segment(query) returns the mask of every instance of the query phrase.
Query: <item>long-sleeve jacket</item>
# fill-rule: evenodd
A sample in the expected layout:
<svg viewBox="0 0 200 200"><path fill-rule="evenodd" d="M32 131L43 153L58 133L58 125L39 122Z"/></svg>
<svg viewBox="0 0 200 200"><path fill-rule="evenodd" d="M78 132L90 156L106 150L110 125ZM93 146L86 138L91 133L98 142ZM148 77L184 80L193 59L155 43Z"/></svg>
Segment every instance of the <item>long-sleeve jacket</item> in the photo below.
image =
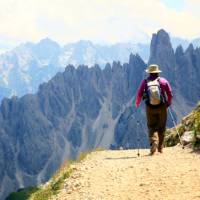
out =
<svg viewBox="0 0 200 200"><path fill-rule="evenodd" d="M161 77L159 77L159 81L161 89L162 95L167 98L165 99L166 101L167 106L170 106L172 101L172 91L171 87L169 83L165 78ZM139 107L140 104L143 96L143 94L145 91L146 86L147 82L145 78L141 83L137 93L136 101L135 103L136 107ZM152 76L150 75L147 79L152 81L156 79L158 77Z"/></svg>

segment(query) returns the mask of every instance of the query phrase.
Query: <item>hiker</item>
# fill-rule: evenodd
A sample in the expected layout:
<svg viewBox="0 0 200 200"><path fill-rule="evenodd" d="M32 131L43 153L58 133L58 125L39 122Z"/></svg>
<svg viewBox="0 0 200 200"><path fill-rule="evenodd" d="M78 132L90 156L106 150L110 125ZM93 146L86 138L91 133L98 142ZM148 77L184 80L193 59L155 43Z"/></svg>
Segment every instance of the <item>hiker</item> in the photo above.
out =
<svg viewBox="0 0 200 200"><path fill-rule="evenodd" d="M169 83L165 78L161 77L159 77L159 73L162 72L159 68L159 66L155 64L150 64L146 70L146 71L149 75L148 78L143 80L138 90L135 104L136 108L138 108L142 99L144 99L146 104L146 110L147 124L149 133L150 151L150 155L153 155L158 149L158 152L163 153L164 141L164 136L166 128L167 114L167 108L171 105L172 97L172 92L171 87Z"/></svg>

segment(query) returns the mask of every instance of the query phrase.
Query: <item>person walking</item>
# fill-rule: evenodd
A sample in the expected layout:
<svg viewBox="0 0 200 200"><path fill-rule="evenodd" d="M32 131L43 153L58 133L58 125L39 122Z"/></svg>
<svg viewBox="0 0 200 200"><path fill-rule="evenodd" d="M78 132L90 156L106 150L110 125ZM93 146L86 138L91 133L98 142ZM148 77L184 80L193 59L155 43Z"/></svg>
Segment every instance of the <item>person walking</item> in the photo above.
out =
<svg viewBox="0 0 200 200"><path fill-rule="evenodd" d="M135 103L136 108L138 108L140 104L142 99L145 100L146 106L146 111L147 125L149 134L150 150L150 155L156 154L155 153L157 149L159 153L163 153L164 141L164 136L166 128L167 114L167 108L171 105L172 101L172 90L170 85L168 81L164 78L159 76L159 73L163 72L159 69L159 66L155 64L150 64L146 70L146 71L149 75L147 79L142 80L141 84L138 90Z"/></svg>

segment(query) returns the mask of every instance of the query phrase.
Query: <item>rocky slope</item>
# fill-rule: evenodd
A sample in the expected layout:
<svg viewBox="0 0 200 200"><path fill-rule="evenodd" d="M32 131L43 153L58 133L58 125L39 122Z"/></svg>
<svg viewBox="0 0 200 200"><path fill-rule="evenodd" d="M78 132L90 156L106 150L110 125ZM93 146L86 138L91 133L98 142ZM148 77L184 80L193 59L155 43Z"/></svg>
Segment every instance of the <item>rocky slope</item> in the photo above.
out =
<svg viewBox="0 0 200 200"><path fill-rule="evenodd" d="M19 98L3 99L0 109L0 181L1 199L6 196L9 192L31 185L39 184L46 181L59 167L64 160L68 158L73 158L81 152L98 147L117 149L122 146L124 148L137 148L137 133L140 137L140 147L144 148L148 146L146 132L144 106L136 111L132 103L135 97L136 91L143 77L146 65L139 55L130 55L129 62L122 65L118 62L113 62L113 65L107 64L103 70L97 64L92 69L82 65L76 68L71 65L68 66L63 73L59 73L47 83L40 85L39 90L36 94L29 94ZM164 30L160 30L158 33L153 35L151 46L151 55L149 63L154 62L159 63L164 76L167 77L172 84L174 95L173 114L178 119L188 113L196 104L200 97L200 93L197 92L200 85L197 78L200 76L200 53L198 48L196 49L189 47L186 51L182 51L180 46L174 54L171 44L169 36ZM136 119L140 121L143 127L137 127ZM187 76L183 75L187 69Z"/></svg>
<svg viewBox="0 0 200 200"><path fill-rule="evenodd" d="M97 66L90 68L86 66L80 66L76 69L72 66L68 66L64 73L59 73L50 81L41 85L37 94L33 95L26 95L21 98L3 99L0 111L0 149L1 155L0 160L1 164L0 171L1 197L5 196L9 192L21 187L38 184L47 180L66 158L73 158L80 152L100 146L108 149L116 137L124 131L133 137L129 142L130 147L135 147L134 137L135 133L131 131L135 124L134 119L127 120L125 127L117 126L120 121L119 119L125 111L129 116L133 111L130 107L130 103L134 96L137 88L142 77L142 73L146 67L145 64L139 56L130 55L130 63L122 65L119 63L114 62L112 68L108 64L103 71Z"/></svg>
<svg viewBox="0 0 200 200"><path fill-rule="evenodd" d="M179 124L175 127L171 129L167 130L167 134L166 141L165 141L167 146L172 146L177 144L180 143L185 146L185 145L189 145L193 147L195 149L199 149L200 147L200 102L195 109L189 114L183 118L182 119L180 124Z"/></svg>

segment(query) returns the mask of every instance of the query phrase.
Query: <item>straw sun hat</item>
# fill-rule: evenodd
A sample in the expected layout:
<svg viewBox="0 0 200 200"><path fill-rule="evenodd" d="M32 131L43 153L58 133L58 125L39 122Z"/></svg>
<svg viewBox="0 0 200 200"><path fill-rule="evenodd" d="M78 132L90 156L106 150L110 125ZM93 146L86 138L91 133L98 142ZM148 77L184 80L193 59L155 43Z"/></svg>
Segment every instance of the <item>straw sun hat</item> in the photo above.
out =
<svg viewBox="0 0 200 200"><path fill-rule="evenodd" d="M150 64L152 65L149 65L147 69L145 71L148 73L158 73L162 72L159 68L159 66L155 64Z"/></svg>

